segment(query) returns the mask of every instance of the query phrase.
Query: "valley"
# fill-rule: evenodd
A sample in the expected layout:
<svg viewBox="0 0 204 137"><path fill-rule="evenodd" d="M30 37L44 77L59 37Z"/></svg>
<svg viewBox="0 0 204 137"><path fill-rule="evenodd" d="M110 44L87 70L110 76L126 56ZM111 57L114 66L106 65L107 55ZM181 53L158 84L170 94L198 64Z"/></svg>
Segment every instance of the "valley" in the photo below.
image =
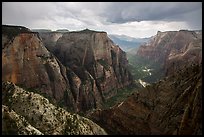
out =
<svg viewBox="0 0 204 137"><path fill-rule="evenodd" d="M153 83L158 81L163 77L164 77L163 67L162 64L154 62L145 58L141 57L137 55L133 55L129 53L127 53L127 57L129 62L129 67L131 72L133 76L137 83L139 79L148 83Z"/></svg>

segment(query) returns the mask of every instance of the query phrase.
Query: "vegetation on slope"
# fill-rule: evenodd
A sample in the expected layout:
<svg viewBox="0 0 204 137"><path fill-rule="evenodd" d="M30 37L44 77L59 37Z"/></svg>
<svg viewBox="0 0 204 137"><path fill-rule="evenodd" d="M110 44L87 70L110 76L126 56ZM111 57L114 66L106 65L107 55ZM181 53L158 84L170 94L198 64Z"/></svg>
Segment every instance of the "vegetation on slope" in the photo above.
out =
<svg viewBox="0 0 204 137"><path fill-rule="evenodd" d="M130 54L127 54L127 56L129 63L129 67L134 79L134 80L138 80L140 79L144 81L149 83L153 83L159 81L164 75L161 64L153 62L149 60L139 56ZM143 71L146 69L150 69L149 73L148 71ZM150 74L151 72L151 76Z"/></svg>
<svg viewBox="0 0 204 137"><path fill-rule="evenodd" d="M103 108L105 109L113 107L114 105L118 105L117 104L122 102L133 93L137 91L137 89L138 89L140 88L136 85L130 85L130 86L120 89L117 90L116 93L117 91L116 95L106 100L103 104Z"/></svg>
<svg viewBox="0 0 204 137"><path fill-rule="evenodd" d="M5 112L3 117L2 117L4 129L3 133L8 134L22 134L24 135L33 134L60 135L73 135L78 134L76 135L83 134L87 135L90 134L106 134L106 132L99 126L88 119L80 116L76 114L67 112L64 108L57 107L49 102L49 100L36 93L26 91L10 82L2 82L2 95L3 105L2 111ZM17 130L12 130L13 126ZM29 128L28 125L32 125Z"/></svg>

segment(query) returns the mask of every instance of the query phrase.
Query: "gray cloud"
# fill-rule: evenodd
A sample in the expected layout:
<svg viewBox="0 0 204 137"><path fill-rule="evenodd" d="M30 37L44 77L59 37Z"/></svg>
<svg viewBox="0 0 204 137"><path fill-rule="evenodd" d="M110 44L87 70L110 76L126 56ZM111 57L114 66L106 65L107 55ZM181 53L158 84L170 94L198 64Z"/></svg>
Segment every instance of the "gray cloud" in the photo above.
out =
<svg viewBox="0 0 204 137"><path fill-rule="evenodd" d="M2 9L2 23L5 24L22 25L31 28L46 28L51 29L66 28L72 30L78 30L86 28L108 31L111 33L130 33L129 29L133 31L133 28L139 27L136 31L141 33L151 31L151 35L153 32L150 30L154 28L165 30L163 29L201 29L202 23L202 2L193 2L189 3L177 2L164 3L158 2L99 2L64 2L66 3L58 2L16 2L3 2ZM162 22L163 24L157 25ZM129 24L133 23L133 25Z"/></svg>
<svg viewBox="0 0 204 137"><path fill-rule="evenodd" d="M202 3L200 2L163 2L165 3L157 2L140 2L128 3L120 2L122 3L117 3L109 5L107 8L105 13L103 13L107 20L108 21L115 23L122 23L136 21L142 21L161 20L179 21L183 20L188 21L193 16L190 16L192 12L197 11L196 13L195 13L198 18L202 18L202 11L201 13L202 7Z"/></svg>
<svg viewBox="0 0 204 137"><path fill-rule="evenodd" d="M27 2L7 2L9 3L4 2L2 8L2 23L5 24L9 24L24 25L28 27L33 26L31 25L36 23L34 22L37 22L41 20L47 20L51 15L52 17L53 10L55 10L55 6L53 4L49 3L45 3Z"/></svg>

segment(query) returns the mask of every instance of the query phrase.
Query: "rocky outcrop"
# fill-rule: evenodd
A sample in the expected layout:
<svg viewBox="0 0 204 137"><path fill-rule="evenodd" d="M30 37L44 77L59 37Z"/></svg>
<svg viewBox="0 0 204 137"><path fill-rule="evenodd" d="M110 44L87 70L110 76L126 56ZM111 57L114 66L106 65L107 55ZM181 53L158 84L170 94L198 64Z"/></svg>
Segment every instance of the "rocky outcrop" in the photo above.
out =
<svg viewBox="0 0 204 137"><path fill-rule="evenodd" d="M165 79L160 81L137 92L136 92L124 101L107 110L98 110L94 112L89 115L93 120L107 130L111 134L121 134L152 135L202 135L202 65L189 65L183 71L178 71L172 75Z"/></svg>
<svg viewBox="0 0 204 137"><path fill-rule="evenodd" d="M58 102L61 100L65 100L67 106L74 108L74 100L72 94L70 90L69 82L66 76L66 68L46 49L41 40L38 34L33 32L27 31L17 33L19 34L12 35L13 30L16 30L16 27L10 26L3 26L4 31L2 35L3 40L2 43L2 81L10 81L14 83L30 89L35 89L47 94L52 98L53 98ZM65 94L67 95L65 99Z"/></svg>
<svg viewBox="0 0 204 137"><path fill-rule="evenodd" d="M69 79L71 81L78 81L79 85L72 88L75 94L76 93L75 97L80 99L78 101L85 100L82 107L86 108L92 105L86 101L93 99L97 100L96 103L115 95L115 89L121 88L130 84L131 82L131 76L128 70L127 65L128 63L126 58L126 54L107 37L107 33L88 30L81 31L73 32L66 33L57 41L56 46L54 53L59 60L67 67L70 67L79 78Z"/></svg>
<svg viewBox="0 0 204 137"><path fill-rule="evenodd" d="M8 106L2 105L2 135L43 135L43 133L42 133L38 130L32 126L26 121L24 117L17 114L12 110L10 110Z"/></svg>
<svg viewBox="0 0 204 137"><path fill-rule="evenodd" d="M162 32L158 31L157 35L154 36L148 43L141 46L137 52L137 55L148 59L154 62L160 62L163 67L166 74L166 76L178 69L182 69L185 64L193 64L191 63L201 64L202 60L202 32L198 31L179 30L181 31L172 31Z"/></svg>
<svg viewBox="0 0 204 137"><path fill-rule="evenodd" d="M107 133L99 126L90 120L86 118L80 116L76 114L72 114L59 107L57 107L52 104L45 98L38 94L32 92L28 92L10 82L2 82L2 104L3 102L2 111L2 133L11 135L11 134L34 135L32 134L58 135L103 135Z"/></svg>

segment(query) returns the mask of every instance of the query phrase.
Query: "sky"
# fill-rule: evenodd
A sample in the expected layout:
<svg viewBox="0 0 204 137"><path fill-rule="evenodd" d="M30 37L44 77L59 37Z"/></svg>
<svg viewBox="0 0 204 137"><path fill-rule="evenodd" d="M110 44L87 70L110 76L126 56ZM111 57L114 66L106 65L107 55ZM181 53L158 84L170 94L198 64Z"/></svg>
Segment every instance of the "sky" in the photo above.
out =
<svg viewBox="0 0 204 137"><path fill-rule="evenodd" d="M31 29L49 29L53 30L62 29L67 29L70 31L75 31L82 30L87 28L93 30L100 31L104 31L110 34L125 35L137 38L142 38L149 37L155 35L159 31L175 31L183 29L194 30L202 30L202 2L134 2L2 2L2 24L11 25L18 25L27 27Z"/></svg>

